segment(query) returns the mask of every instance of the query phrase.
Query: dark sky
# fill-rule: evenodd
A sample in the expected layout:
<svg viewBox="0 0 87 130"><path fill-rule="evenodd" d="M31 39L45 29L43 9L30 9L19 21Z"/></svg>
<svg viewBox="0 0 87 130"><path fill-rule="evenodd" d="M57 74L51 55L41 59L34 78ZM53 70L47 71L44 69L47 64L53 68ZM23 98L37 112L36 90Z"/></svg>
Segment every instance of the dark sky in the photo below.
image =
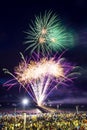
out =
<svg viewBox="0 0 87 130"><path fill-rule="evenodd" d="M58 14L63 24L75 32L75 46L66 52L66 54L64 54L65 57L72 62L74 62L78 65L82 67L81 72L81 77L77 78L79 79L75 81L74 86L75 89L71 89L71 91L68 91L68 94L67 93L67 89L64 88L62 92L62 97L65 91L66 93L66 95L69 95L69 97L73 97L76 96L81 98L83 100L82 101L87 98L87 4L86 0L69 0L71 1L65 0L54 0L49 2L47 1L38 1L34 2L34 0L29 1L21 2L16 2L12 1L12 3L3 1L3 3L0 3L0 83L1 87L0 90L1 96L5 95L7 93L11 93L13 94L14 89L10 90L10 92L6 91L5 88L2 88L2 84L4 81L6 77L2 70L4 68L8 68L9 70L13 70L13 68L17 65L20 60L20 56L19 53L20 51L24 53L25 46L23 44L25 37L24 30L25 32L28 28L28 24L30 24L32 19L34 19L34 15L38 15L41 11L43 14L45 10L53 10L54 13ZM67 99L68 96L66 96ZM27 54L26 52L25 55ZM59 95L61 98L60 94Z"/></svg>

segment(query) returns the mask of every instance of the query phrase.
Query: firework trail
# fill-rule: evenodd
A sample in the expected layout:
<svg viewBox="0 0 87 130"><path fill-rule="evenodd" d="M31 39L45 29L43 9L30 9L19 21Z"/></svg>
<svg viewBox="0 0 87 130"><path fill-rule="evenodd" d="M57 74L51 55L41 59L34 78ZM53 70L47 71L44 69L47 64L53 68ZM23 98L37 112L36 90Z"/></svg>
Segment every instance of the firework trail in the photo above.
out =
<svg viewBox="0 0 87 130"><path fill-rule="evenodd" d="M36 104L40 106L44 103L47 98L51 93L56 88L60 85L68 85L68 82L72 82L74 78L76 78L79 73L76 70L77 67L67 62L65 58L61 58L60 55L56 60L54 56L54 58L43 58L38 61L30 60L28 61L24 59L23 54L22 56L22 60L16 68L15 66L14 73L15 74L10 73L7 69L4 69L4 72L9 74L14 78L8 81L3 84L4 86L8 86L9 88L9 89L18 84L25 89L35 102Z"/></svg>
<svg viewBox="0 0 87 130"><path fill-rule="evenodd" d="M58 18L57 20L57 15L52 12L53 11L48 11L47 13L46 11L44 15L39 14L41 15L35 17L35 21L29 26L29 30L28 30L25 32L27 36L26 35L26 39L25 44L27 44L26 50L31 49L31 54L36 50L38 54L39 54L41 51L43 55L48 54L53 52L51 51L56 51L65 49L66 48L71 47L73 44L73 37L71 33L67 33L66 29L61 24L60 20Z"/></svg>

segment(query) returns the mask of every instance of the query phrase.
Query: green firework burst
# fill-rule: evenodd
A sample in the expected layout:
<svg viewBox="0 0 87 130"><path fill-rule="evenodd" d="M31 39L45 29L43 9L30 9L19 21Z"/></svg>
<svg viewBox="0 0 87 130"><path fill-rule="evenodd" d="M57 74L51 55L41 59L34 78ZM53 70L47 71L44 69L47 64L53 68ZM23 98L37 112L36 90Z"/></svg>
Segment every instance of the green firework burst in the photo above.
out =
<svg viewBox="0 0 87 130"><path fill-rule="evenodd" d="M39 14L41 15L35 17L35 21L31 23L33 24L28 27L30 27L28 31L26 32L27 36L26 39L25 44L27 44L27 46L26 50L31 49L31 53L33 53L33 51L37 50L38 53L42 52L42 54L44 54L52 52L52 50L54 51L58 50L62 50L64 48L65 50L65 48L70 46L73 40L72 35L71 35L67 33L66 32L65 28L61 26L60 22L61 21L57 19L57 15L52 12L53 11L48 11L47 13L46 11L44 15Z"/></svg>
<svg viewBox="0 0 87 130"><path fill-rule="evenodd" d="M55 28L57 29L53 29L49 35L49 41L50 41L48 45L51 49L55 51L60 50L62 50L73 46L74 41L74 37L73 37L72 33L70 33L66 32L66 29L60 26L60 27Z"/></svg>

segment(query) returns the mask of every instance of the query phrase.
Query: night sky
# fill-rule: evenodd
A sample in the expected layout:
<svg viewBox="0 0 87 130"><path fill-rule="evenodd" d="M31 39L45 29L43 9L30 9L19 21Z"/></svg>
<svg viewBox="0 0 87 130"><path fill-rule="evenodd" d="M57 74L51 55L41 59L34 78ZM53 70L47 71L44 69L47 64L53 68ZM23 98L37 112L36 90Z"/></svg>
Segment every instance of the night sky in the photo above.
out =
<svg viewBox="0 0 87 130"><path fill-rule="evenodd" d="M58 91L54 95L54 100L59 99L60 102L70 102L70 100L78 102L82 102L86 103L87 95L87 4L86 0L69 0L71 1L65 0L55 0L48 2L45 1L35 2L33 0L29 1L22 2L18 3L19 2L8 3L4 2L0 4L0 99L8 94L9 96L9 94L17 96L26 95L26 93L20 92L19 94L18 88L12 88L11 90L7 91L2 85L5 80L6 80L7 76L7 75L4 74L2 70L3 68L7 68L12 72L14 67L20 62L20 56L19 52L22 52L25 56L28 55L28 52L24 52L26 46L22 44L25 40L25 35L24 31L28 30L29 25L31 22L31 20L34 20L34 16L39 14L40 12L44 13L45 10L49 11L50 9L59 16L60 20L61 20L62 24L74 32L75 36L75 44L73 48L68 49L64 56L65 57L71 62L75 63L81 67L81 76L76 79L74 83L74 85L70 85L69 87L60 87ZM52 99L51 95L49 99Z"/></svg>

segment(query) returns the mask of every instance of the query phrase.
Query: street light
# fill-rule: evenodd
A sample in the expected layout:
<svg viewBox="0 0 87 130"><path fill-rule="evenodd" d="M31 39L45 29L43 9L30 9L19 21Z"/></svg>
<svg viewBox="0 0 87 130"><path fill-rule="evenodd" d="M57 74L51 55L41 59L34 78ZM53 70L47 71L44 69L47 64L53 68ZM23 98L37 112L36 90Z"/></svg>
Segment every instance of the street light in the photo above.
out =
<svg viewBox="0 0 87 130"><path fill-rule="evenodd" d="M25 105L23 106L28 105L29 101L27 98L24 98L22 101L22 104Z"/></svg>
<svg viewBox="0 0 87 130"><path fill-rule="evenodd" d="M27 98L24 98L22 101L22 103L24 107L25 110L25 106L28 105L29 101ZM24 121L24 126L23 130L26 130L26 112L23 113Z"/></svg>
<svg viewBox="0 0 87 130"><path fill-rule="evenodd" d="M79 110L77 109L79 109L79 105L76 105L76 113L79 114Z"/></svg>

